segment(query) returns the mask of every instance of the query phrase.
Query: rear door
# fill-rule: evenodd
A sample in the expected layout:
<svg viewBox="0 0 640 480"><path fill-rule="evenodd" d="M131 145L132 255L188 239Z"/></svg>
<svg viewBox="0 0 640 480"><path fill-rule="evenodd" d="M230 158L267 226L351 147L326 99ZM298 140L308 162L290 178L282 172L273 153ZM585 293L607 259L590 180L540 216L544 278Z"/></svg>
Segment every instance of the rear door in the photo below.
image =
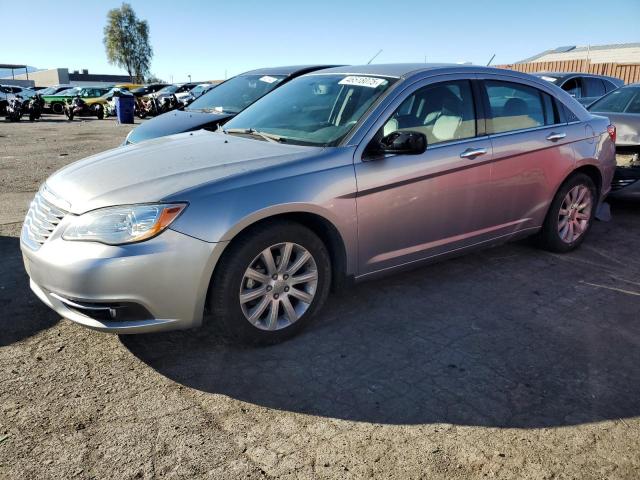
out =
<svg viewBox="0 0 640 480"><path fill-rule="evenodd" d="M585 129L580 123L567 124L563 110L551 94L531 83L513 77L508 79L487 75L482 82L482 87L487 115L487 130L493 147L492 194L492 210L488 213L493 223L500 226L500 232L505 235L538 227L542 224L551 200L560 183L572 169L575 162L572 142L584 137Z"/></svg>

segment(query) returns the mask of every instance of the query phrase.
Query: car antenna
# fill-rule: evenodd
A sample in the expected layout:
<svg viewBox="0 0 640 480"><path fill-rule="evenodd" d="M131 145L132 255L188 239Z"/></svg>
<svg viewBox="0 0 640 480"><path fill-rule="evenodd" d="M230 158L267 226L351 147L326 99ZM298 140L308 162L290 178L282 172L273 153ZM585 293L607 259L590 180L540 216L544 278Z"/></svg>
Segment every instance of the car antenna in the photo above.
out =
<svg viewBox="0 0 640 480"><path fill-rule="evenodd" d="M382 49L380 49L367 63L367 65L372 63L371 62L384 50Z"/></svg>
<svg viewBox="0 0 640 480"><path fill-rule="evenodd" d="M486 66L489 67L496 55L495 52L489 61Z"/></svg>

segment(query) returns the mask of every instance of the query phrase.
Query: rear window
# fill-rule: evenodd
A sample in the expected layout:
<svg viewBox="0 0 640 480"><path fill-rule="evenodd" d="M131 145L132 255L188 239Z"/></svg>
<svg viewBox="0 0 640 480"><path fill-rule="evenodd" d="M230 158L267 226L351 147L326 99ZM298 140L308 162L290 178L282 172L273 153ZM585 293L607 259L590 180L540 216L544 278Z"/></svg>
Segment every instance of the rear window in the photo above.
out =
<svg viewBox="0 0 640 480"><path fill-rule="evenodd" d="M599 112L607 112L620 113L624 112L640 91L640 88L636 87L637 88L620 88L610 93L593 103L589 108L590 111Z"/></svg>

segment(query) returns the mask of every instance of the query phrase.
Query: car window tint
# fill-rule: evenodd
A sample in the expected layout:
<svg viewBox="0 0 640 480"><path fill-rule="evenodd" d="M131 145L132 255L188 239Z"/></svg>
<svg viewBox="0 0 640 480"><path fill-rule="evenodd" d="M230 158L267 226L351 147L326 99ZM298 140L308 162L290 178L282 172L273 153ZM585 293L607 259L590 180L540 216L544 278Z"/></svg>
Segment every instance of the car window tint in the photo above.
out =
<svg viewBox="0 0 640 480"><path fill-rule="evenodd" d="M614 83L608 80L604 80L603 78L603 82L605 86L605 89L607 93L618 88Z"/></svg>
<svg viewBox="0 0 640 480"><path fill-rule="evenodd" d="M589 111L600 112L624 112L626 108L633 98L638 88L631 88L627 87L618 89L605 96L589 106Z"/></svg>
<svg viewBox="0 0 640 480"><path fill-rule="evenodd" d="M585 77L583 80L586 92L585 97L600 97L606 93L602 80L597 78Z"/></svg>
<svg viewBox="0 0 640 480"><path fill-rule="evenodd" d="M474 137L476 133L475 111L470 81L451 81L428 86L419 89L407 97L385 124L382 129L383 137L395 131L415 131L423 133L427 138L428 145Z"/></svg>
<svg viewBox="0 0 640 480"><path fill-rule="evenodd" d="M628 108L624 111L627 113L640 114L640 89L635 89L636 91L635 95L627 107Z"/></svg>
<svg viewBox="0 0 640 480"><path fill-rule="evenodd" d="M573 78L564 83L561 88L575 98L581 98L582 96L581 81L577 78Z"/></svg>
<svg viewBox="0 0 640 480"><path fill-rule="evenodd" d="M544 117L545 125L552 125L560 123L560 119L557 105L553 98L549 95L543 92L539 92L542 97L544 112Z"/></svg>
<svg viewBox="0 0 640 480"><path fill-rule="evenodd" d="M489 116L488 127L489 133L499 133L537 127L546 125L542 92L535 88L520 84L496 81L486 81L485 86L489 102ZM552 121L550 116L550 123L556 123Z"/></svg>

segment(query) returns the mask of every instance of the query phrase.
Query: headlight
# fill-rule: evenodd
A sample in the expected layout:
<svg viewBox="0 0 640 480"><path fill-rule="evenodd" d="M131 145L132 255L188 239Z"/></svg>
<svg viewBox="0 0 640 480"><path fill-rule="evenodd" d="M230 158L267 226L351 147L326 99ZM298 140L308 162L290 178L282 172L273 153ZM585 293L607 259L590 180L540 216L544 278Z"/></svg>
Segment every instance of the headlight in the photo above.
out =
<svg viewBox="0 0 640 480"><path fill-rule="evenodd" d="M77 241L92 241L115 245L137 242L149 239L157 235L167 228L181 213L186 208L187 204L143 204L102 208L88 212L73 219L64 231L62 238L66 240Z"/></svg>

